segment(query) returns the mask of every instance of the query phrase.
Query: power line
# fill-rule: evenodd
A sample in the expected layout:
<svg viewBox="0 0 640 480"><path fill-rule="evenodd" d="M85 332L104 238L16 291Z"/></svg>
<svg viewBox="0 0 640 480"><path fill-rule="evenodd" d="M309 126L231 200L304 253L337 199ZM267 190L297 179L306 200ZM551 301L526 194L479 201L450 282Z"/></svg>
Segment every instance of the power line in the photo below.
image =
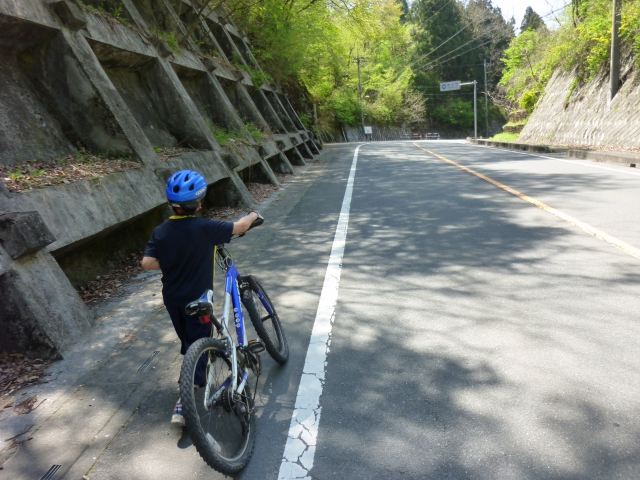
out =
<svg viewBox="0 0 640 480"><path fill-rule="evenodd" d="M492 34L498 29L496 28L488 31L484 33L477 37L471 39L465 43L443 55L434 60L431 61L424 65L420 67L414 68L414 71L424 68L428 67L446 57L452 53L462 48L476 40L478 40ZM408 66L412 66L422 59L419 59ZM451 37L443 43L443 44L449 41L452 37ZM491 42L492 40L483 44L484 45Z"/></svg>
<svg viewBox="0 0 640 480"><path fill-rule="evenodd" d="M492 40L488 40L488 41L484 43L472 48L465 51L455 56L444 60L437 64L433 65L433 62L430 63L421 67L418 68L420 69L427 68L435 68L444 64L449 61L459 57L469 52L486 45L490 43L491 43ZM417 71L418 69L414 69L414 71Z"/></svg>
<svg viewBox="0 0 640 480"><path fill-rule="evenodd" d="M481 35L480 37L474 38L456 48L452 50L432 61L420 67L414 68L414 71L416 71L423 68L426 68L446 57L454 52L479 39L483 37Z"/></svg>
<svg viewBox="0 0 640 480"><path fill-rule="evenodd" d="M563 6L544 15L542 16L541 17L541 18L545 18L557 12L562 10L571 4L571 1Z"/></svg>
<svg viewBox="0 0 640 480"><path fill-rule="evenodd" d="M415 61L409 65L409 67L413 66L416 63L427 57L436 51L441 47L447 43L454 38L463 31L471 25L469 24L465 26L457 32L435 48L431 51Z"/></svg>
<svg viewBox="0 0 640 480"><path fill-rule="evenodd" d="M431 16L431 20L432 19L446 7L449 2L450 4L452 0L446 0L445 2L440 9L439 9Z"/></svg>

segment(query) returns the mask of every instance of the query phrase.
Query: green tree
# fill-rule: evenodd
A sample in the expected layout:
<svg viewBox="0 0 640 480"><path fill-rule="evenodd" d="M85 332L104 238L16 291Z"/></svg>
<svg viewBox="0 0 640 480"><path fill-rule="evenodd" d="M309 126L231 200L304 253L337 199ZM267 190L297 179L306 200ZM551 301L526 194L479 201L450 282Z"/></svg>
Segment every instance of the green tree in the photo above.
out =
<svg viewBox="0 0 640 480"><path fill-rule="evenodd" d="M477 80L482 88L484 73L483 65L485 58L491 66L489 72L489 83L495 85L501 77L501 56L513 35L513 24L504 19L499 8L493 6L491 0L450 1L443 4L441 0L417 0L412 3L412 34L414 45L412 68L415 74L414 84L425 96L430 117L441 128L453 128L458 129L463 125L467 125L460 102L466 103L472 110L472 98L467 91L454 92L444 95L439 92L439 82L453 80L470 81ZM461 116L459 121L440 113L444 107L451 108Z"/></svg>
<svg viewBox="0 0 640 480"><path fill-rule="evenodd" d="M411 99L411 71L408 67L409 43L408 27L401 22L402 3L397 0L357 0L345 4L301 2L298 6L295 0L263 0L237 21L239 27L247 31L252 41L253 51L263 68L283 85L303 85L319 107L320 121L329 127L333 122L359 125L363 109L367 116L367 123L393 123L407 117L407 112L416 113L416 104ZM356 60L361 59L361 74L363 91L368 92L361 103L358 97Z"/></svg>
<svg viewBox="0 0 640 480"><path fill-rule="evenodd" d="M541 27L546 27L546 26L540 15L533 10L532 7L528 6L525 12L522 23L520 28L521 32L523 32L529 29L537 30Z"/></svg>

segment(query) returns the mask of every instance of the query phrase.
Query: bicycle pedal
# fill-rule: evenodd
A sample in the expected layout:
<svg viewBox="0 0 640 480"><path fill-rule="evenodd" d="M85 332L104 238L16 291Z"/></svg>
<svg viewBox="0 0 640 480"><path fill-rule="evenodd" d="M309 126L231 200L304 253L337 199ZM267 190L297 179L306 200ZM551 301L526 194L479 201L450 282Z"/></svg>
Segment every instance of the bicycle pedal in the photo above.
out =
<svg viewBox="0 0 640 480"><path fill-rule="evenodd" d="M265 351L265 346L262 340L260 339L253 339L248 341L247 349L251 352L255 354Z"/></svg>

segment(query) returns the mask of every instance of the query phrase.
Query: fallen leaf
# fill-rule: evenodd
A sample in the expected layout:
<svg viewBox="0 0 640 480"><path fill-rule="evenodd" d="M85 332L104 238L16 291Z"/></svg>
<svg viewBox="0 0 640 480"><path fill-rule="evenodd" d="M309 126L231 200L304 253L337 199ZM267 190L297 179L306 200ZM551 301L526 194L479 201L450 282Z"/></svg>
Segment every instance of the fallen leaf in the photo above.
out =
<svg viewBox="0 0 640 480"><path fill-rule="evenodd" d="M31 412L34 408L34 406L37 401L37 395L29 396L15 407L14 411L19 414L27 414Z"/></svg>

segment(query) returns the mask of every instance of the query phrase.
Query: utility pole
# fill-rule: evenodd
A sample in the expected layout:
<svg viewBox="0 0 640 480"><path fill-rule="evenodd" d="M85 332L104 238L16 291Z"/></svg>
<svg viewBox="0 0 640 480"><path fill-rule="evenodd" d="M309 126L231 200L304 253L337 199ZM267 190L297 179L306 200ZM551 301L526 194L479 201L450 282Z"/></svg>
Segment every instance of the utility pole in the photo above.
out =
<svg viewBox="0 0 640 480"><path fill-rule="evenodd" d="M360 71L360 66L361 60L358 53L357 54L357 58L358 78L358 86L359 102L361 110L361 117L362 131L364 135L364 117L363 113L362 94L361 80Z"/></svg>
<svg viewBox="0 0 640 480"><path fill-rule="evenodd" d="M488 100L487 73L487 62L485 58L484 60L484 79L485 101L485 137L489 139L488 111Z"/></svg>
<svg viewBox="0 0 640 480"><path fill-rule="evenodd" d="M477 81L475 80L473 81L474 89L474 138L476 139L478 138L477 129Z"/></svg>
<svg viewBox="0 0 640 480"><path fill-rule="evenodd" d="M461 83L458 81L447 83L441 83L440 91L444 91L459 90L461 86L473 85L474 89L474 138L478 138L477 131L477 83L479 83L475 80L471 82ZM450 85L454 83L456 85Z"/></svg>
<svg viewBox="0 0 640 480"><path fill-rule="evenodd" d="M620 78L620 53L619 30L621 19L621 11L620 0L613 0L612 25L611 54L610 77L610 98L612 101L618 91Z"/></svg>

